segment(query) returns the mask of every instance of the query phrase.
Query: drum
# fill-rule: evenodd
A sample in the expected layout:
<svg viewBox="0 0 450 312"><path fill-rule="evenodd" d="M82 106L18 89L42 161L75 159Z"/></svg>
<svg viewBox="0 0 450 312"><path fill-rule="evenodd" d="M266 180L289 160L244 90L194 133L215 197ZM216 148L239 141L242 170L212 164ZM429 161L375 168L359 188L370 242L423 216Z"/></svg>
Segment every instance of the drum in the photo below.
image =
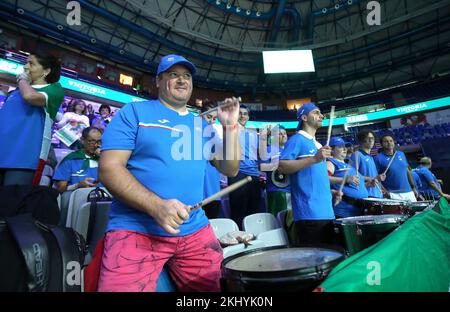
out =
<svg viewBox="0 0 450 312"><path fill-rule="evenodd" d="M365 198L361 200L363 211L363 215L372 215L393 214L409 214L409 209L406 201L395 200L380 198Z"/></svg>
<svg viewBox="0 0 450 312"><path fill-rule="evenodd" d="M390 215L373 215L353 217L339 219L335 220L335 231L337 235L337 242L342 245L349 255L352 255L378 242L394 230L404 222L405 222L408 216L401 214L394 214Z"/></svg>
<svg viewBox="0 0 450 312"><path fill-rule="evenodd" d="M437 201L429 200L425 201L421 201L408 203L408 207L410 212L411 217L412 216L419 212L421 212L426 209L429 208L431 209L436 205Z"/></svg>
<svg viewBox="0 0 450 312"><path fill-rule="evenodd" d="M249 292L253 291L276 292L285 292L312 291L324 280L329 273L338 263L344 259L344 253L333 249L300 247L298 248L282 248L275 246L255 249L226 258L222 263L222 287L224 291L237 292Z"/></svg>

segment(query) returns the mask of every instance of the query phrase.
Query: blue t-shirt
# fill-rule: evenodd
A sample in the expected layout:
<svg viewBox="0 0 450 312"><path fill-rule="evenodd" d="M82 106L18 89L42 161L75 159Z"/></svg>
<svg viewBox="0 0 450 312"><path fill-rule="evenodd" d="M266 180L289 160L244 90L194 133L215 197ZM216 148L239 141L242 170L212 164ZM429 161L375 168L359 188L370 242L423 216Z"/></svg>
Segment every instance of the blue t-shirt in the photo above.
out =
<svg viewBox="0 0 450 312"><path fill-rule="evenodd" d="M205 179L204 184L204 198L206 198L220 191L221 190L220 185L220 174L219 172L213 164L212 164L209 160L206 165ZM220 201L221 199L220 197L215 200Z"/></svg>
<svg viewBox="0 0 450 312"><path fill-rule="evenodd" d="M245 129L241 131L239 136L241 148L241 156L240 167L239 171L246 175L252 176L259 177L260 172L259 171L260 158L258 153L259 139L257 132L253 130Z"/></svg>
<svg viewBox="0 0 450 312"><path fill-rule="evenodd" d="M411 192L412 189L409 183L407 173L408 167L408 163L405 154L401 151L397 151L396 156L386 174L386 180L382 182L384 186L389 192L396 193L404 193ZM393 156L388 155L383 152L379 152L374 158L375 162L378 172L383 173L387 167L390 161Z"/></svg>
<svg viewBox="0 0 450 312"><path fill-rule="evenodd" d="M86 178L93 178L98 181L98 161L90 159L91 160L75 159L71 159L69 160L63 160L58 166L53 177L54 181L68 181L68 185L76 184L80 182ZM98 186L102 186L99 182ZM93 183L93 181L90 182Z"/></svg>
<svg viewBox="0 0 450 312"><path fill-rule="evenodd" d="M364 182L364 177L359 173L360 182L359 186L353 183L349 185L344 185L343 190L344 195L354 198L360 199L368 197L368 192ZM361 209L354 205L342 200L339 204L334 207L334 211L336 216L344 217L348 217L357 216L361 214ZM334 158L329 158L328 161L332 162L335 167L333 176L336 177L343 178L347 169L349 170L347 176L356 176L356 169L349 165L344 162ZM331 187L336 190L339 190L341 184L333 184Z"/></svg>
<svg viewBox="0 0 450 312"><path fill-rule="evenodd" d="M332 198L326 163L323 161L298 171L290 175L291 198L294 216L294 221L303 220L333 220L335 218L332 206ZM294 160L314 156L322 146L311 136L302 130L298 133L289 138L281 155L280 160Z"/></svg>
<svg viewBox="0 0 450 312"><path fill-rule="evenodd" d="M356 169L355 161L356 157L355 154L358 153L358 169L359 173L366 177L374 178L378 176L378 172L376 167L375 162L372 156L361 150L362 151L357 151L350 156L351 162ZM369 197L384 198L378 186L373 186L375 187L368 186L367 189Z"/></svg>
<svg viewBox="0 0 450 312"><path fill-rule="evenodd" d="M211 155L204 155L203 151L211 153L212 148L209 137L213 136L213 128L200 117L194 117L192 113L181 114L165 106L158 99L153 101L137 102L126 104L113 119L106 129L102 139L102 151L109 150L128 150L132 151L126 167L136 179L149 190L163 199L176 199L187 205L193 205L204 199L204 182L207 159ZM180 233L173 235L168 233L158 225L151 216L126 205L114 198L110 211L110 218L107 230L121 229L137 231L162 236L184 236L195 232L210 224L203 210L197 209L191 212L189 219L179 226Z"/></svg>
<svg viewBox="0 0 450 312"><path fill-rule="evenodd" d="M416 184L416 188L417 186L419 192L427 196L432 195L435 197L439 197L440 196L438 192L433 189L429 184L429 183L434 182L437 186L440 190L441 189L440 184L434 174L427 168L423 166L420 166L415 169L411 172L416 173L419 179L420 183L420 185Z"/></svg>
<svg viewBox="0 0 450 312"><path fill-rule="evenodd" d="M285 187L279 187L274 184L272 180L272 176L273 172L267 172L266 175L267 175L266 182L266 191L269 192L290 192L290 185L289 185ZM279 163L279 159L281 154L285 147L281 147L281 146L273 151L275 155L272 154L272 150L271 146L268 146L268 150L267 150L270 157L267 161L263 161L267 163L273 162L278 163Z"/></svg>
<svg viewBox="0 0 450 312"><path fill-rule="evenodd" d="M51 126L64 96L64 91L59 83L39 86L31 86L39 93L45 94L47 101L46 107L34 106L26 102L21 95L19 88L11 92L0 110L0 147L1 151L0 158L0 168L23 169L30 169L35 170L38 165L39 159L47 159L51 141Z"/></svg>

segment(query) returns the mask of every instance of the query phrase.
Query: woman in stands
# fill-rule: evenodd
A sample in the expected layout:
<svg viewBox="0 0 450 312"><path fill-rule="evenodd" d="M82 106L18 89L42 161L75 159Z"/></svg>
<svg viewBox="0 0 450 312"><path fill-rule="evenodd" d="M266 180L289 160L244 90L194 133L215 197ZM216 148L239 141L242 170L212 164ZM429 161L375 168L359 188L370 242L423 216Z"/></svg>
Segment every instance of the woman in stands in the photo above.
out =
<svg viewBox="0 0 450 312"><path fill-rule="evenodd" d="M63 116L61 120L57 124L58 128L63 128L66 124L70 123L75 126L76 124L81 125L82 128L86 128L90 126L89 119L86 114L86 109L87 107L84 101L79 99L73 99L69 105L69 109Z"/></svg>
<svg viewBox="0 0 450 312"><path fill-rule="evenodd" d="M17 88L9 95L0 111L0 144L2 152L0 154L0 185L11 185L15 184L26 185L39 183L40 175L48 155L51 142L51 127L60 106L63 100L64 92L59 82L60 74L60 62L56 57L43 53L34 53L29 56L25 67L25 71L17 76Z"/></svg>

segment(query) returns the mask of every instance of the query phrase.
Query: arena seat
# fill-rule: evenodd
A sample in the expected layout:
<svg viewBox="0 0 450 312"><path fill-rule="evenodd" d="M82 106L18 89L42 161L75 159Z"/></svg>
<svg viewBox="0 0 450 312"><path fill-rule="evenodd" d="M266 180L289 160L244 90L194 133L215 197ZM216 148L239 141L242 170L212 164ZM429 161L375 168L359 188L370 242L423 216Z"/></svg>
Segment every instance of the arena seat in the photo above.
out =
<svg viewBox="0 0 450 312"><path fill-rule="evenodd" d="M235 231L239 231L239 227L238 226L232 219L222 218L218 218L214 219L209 220L215 234L218 239L219 239L224 235L230 232Z"/></svg>
<svg viewBox="0 0 450 312"><path fill-rule="evenodd" d="M243 227L244 231L251 233L257 236L261 232L272 230L280 227L274 215L270 213L257 213L245 217L243 220Z"/></svg>
<svg viewBox="0 0 450 312"><path fill-rule="evenodd" d="M279 228L259 233L256 238L259 240L263 242L266 247L275 246L285 246L289 245L289 239L286 232L284 228Z"/></svg>

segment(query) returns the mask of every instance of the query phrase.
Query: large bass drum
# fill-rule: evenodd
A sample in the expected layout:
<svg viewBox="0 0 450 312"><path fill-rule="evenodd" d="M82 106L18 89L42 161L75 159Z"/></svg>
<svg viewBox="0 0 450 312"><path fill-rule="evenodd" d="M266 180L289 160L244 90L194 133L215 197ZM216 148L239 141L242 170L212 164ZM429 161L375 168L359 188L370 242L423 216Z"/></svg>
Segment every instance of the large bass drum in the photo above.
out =
<svg viewBox="0 0 450 312"><path fill-rule="evenodd" d="M310 291L314 290L326 277L329 273L338 263L344 259L344 254L338 250L319 248L307 248L303 247L295 248L266 247L238 254L225 259L222 263L222 287L224 291L237 292L249 292L253 291L276 292L287 292Z"/></svg>
<svg viewBox="0 0 450 312"><path fill-rule="evenodd" d="M394 214L390 215L373 215L353 217L339 219L335 220L335 231L337 235L337 240L340 245L342 245L349 255L352 255L378 242L406 221L408 216L401 214Z"/></svg>

